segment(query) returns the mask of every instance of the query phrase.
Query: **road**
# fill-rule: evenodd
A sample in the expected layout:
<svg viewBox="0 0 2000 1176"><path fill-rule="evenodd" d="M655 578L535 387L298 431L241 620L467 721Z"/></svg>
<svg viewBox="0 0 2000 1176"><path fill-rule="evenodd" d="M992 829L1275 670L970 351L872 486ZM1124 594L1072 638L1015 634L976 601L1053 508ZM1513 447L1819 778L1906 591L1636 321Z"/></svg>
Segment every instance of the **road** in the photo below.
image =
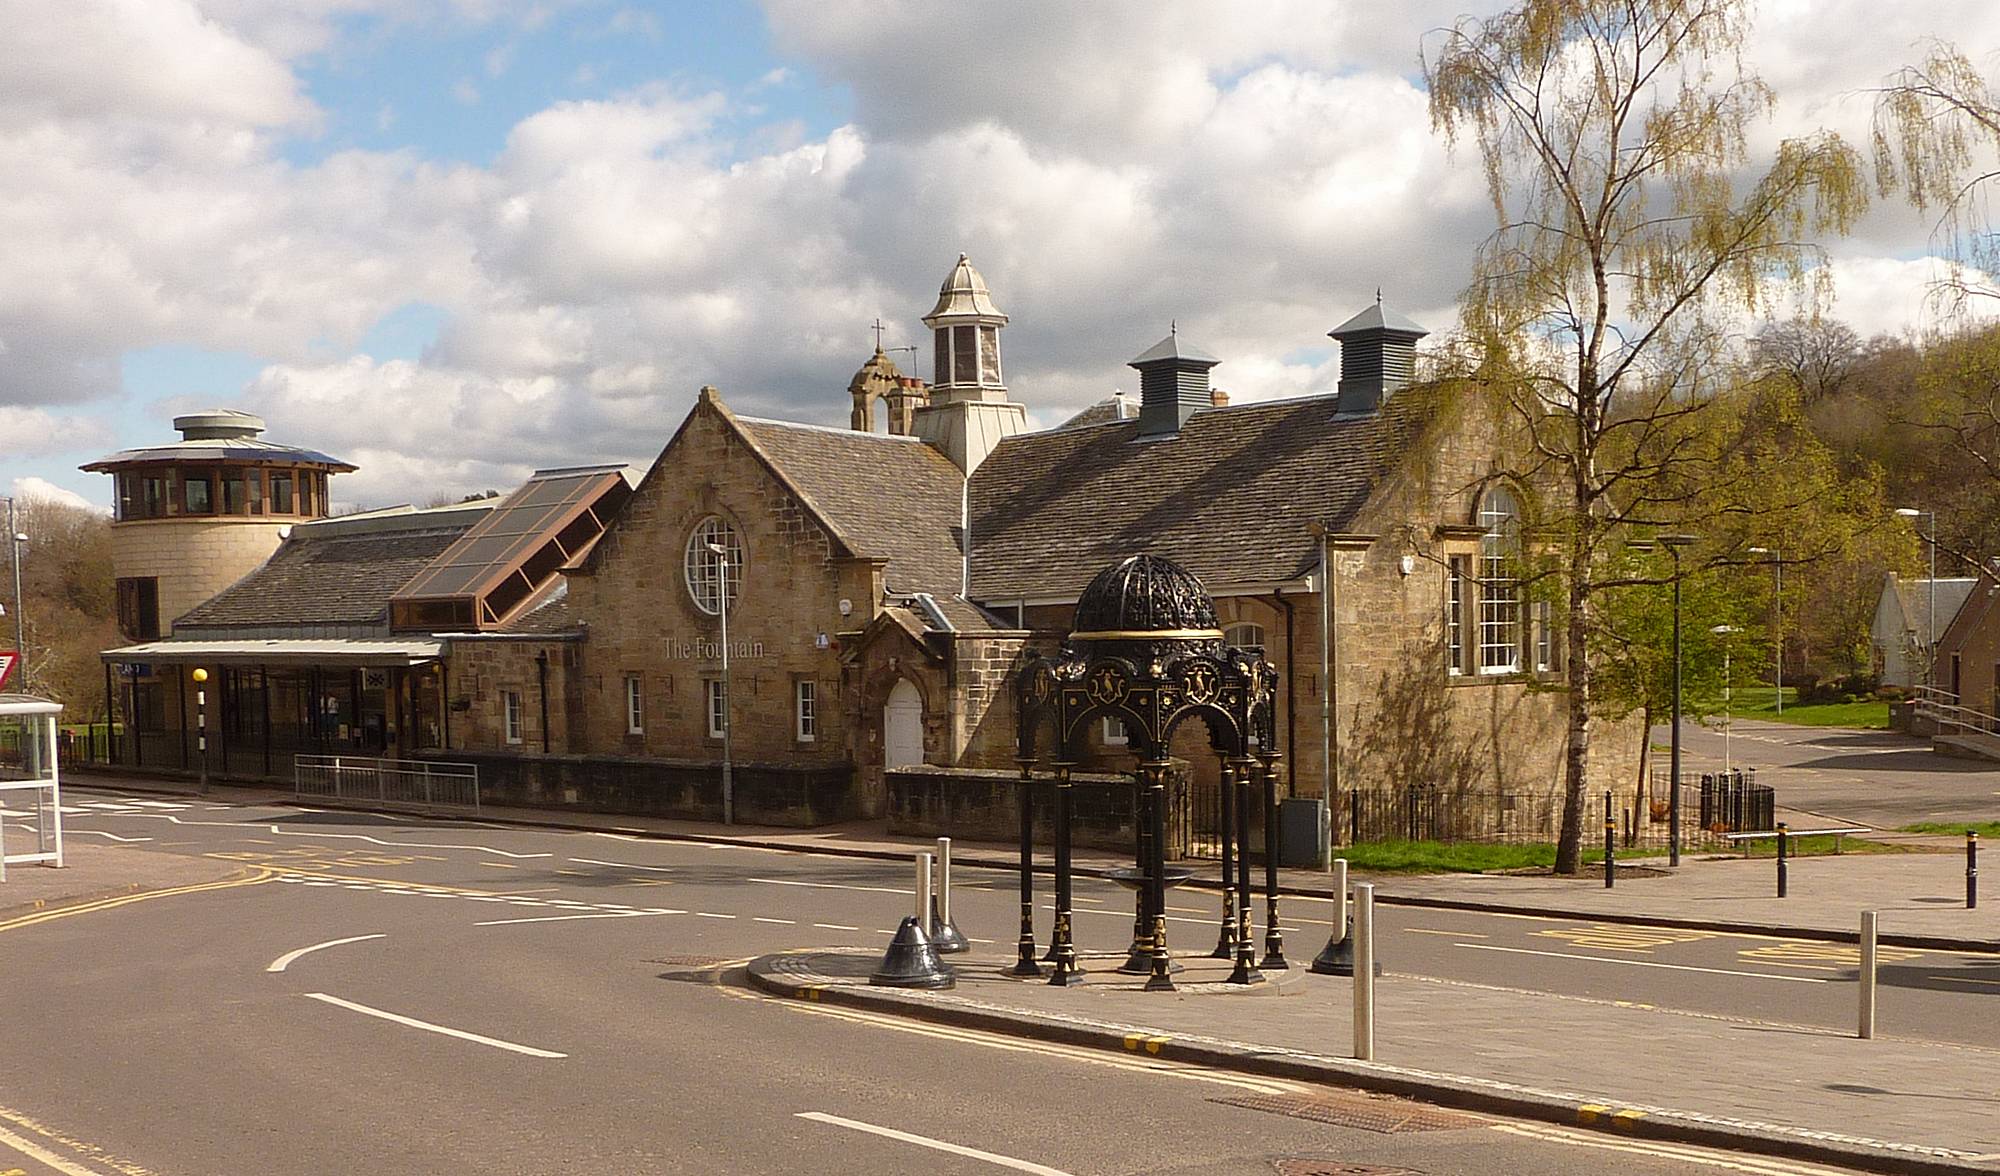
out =
<svg viewBox="0 0 2000 1176"><path fill-rule="evenodd" d="M886 863L594 834L70 792L72 835L153 851L220 856L256 871L245 883L11 926L1 920L0 1172L101 1176L198 1173L880 1172L1267 1173L1284 1157L1436 1173L1756 1171L1777 1174L1827 1170L1455 1114L1427 1130L1385 1134L1220 1101L1302 1094L1380 1111L1387 1102L1258 1078L761 997L740 984L740 960L800 946L881 946L908 900L904 867ZM1711 1011L1777 1023L1847 1025L1854 1000L1848 962L1830 945L1383 907L1383 954L1394 971ZM1992 1044L1990 1002L2000 960L1925 952L1889 966L1884 1032ZM956 921L975 937L1011 933L1016 910L1008 874L960 869ZM1117 944L1130 929L1129 896L1093 879L1078 886L1080 931L1087 945ZM1306 958L1328 931L1324 904L1293 903L1293 953ZM1213 929L1213 898L1176 893L1173 917Z"/></svg>
<svg viewBox="0 0 2000 1176"><path fill-rule="evenodd" d="M1831 819L1890 830L1921 821L1980 821L2000 818L2000 763L1958 758L1930 751L1930 742L1892 732L1808 727L1739 720L1728 725L1727 760L1733 767L1756 767L1759 783L1775 786L1780 806L1816 813ZM1719 770L1725 763L1725 736L1720 718L1703 723L1683 722L1683 759L1686 772ZM1652 742L1662 747L1668 745L1668 727L1655 728ZM1666 757L1661 753L1655 762L1664 771Z"/></svg>

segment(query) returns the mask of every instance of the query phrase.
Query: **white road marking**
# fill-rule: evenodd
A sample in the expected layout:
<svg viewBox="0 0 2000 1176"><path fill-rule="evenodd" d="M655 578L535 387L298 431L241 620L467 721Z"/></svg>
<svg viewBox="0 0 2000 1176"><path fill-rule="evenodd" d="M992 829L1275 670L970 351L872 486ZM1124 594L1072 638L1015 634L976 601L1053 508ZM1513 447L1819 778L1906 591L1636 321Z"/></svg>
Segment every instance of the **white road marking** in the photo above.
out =
<svg viewBox="0 0 2000 1176"><path fill-rule="evenodd" d="M72 827L68 832L73 836L77 834L102 836L110 840L122 843L130 843L149 842L155 839L147 837L126 837L100 830L81 829Z"/></svg>
<svg viewBox="0 0 2000 1176"><path fill-rule="evenodd" d="M831 889L902 895L906 896L911 892L902 888L862 886L854 885L807 882L753 877L744 879L748 882L806 888Z"/></svg>
<svg viewBox="0 0 2000 1176"><path fill-rule="evenodd" d="M1073 1176L1067 1172L1028 1161L1001 1155L872 1124L819 1112L799 1112L796 1117L863 1132L934 1150L979 1160L1001 1167L1042 1176Z"/></svg>
<svg viewBox="0 0 2000 1176"><path fill-rule="evenodd" d="M557 921L618 918L626 918L649 914L686 913L663 911L624 911L521 918L478 922L473 925L481 927Z"/></svg>
<svg viewBox="0 0 2000 1176"><path fill-rule="evenodd" d="M1454 947L1585 961L1599 963L1767 979L1779 981L1826 984L1834 981L1825 978L1793 976L1635 960L1620 958L1598 957L1575 953L1552 952L1484 944L1454 943Z"/></svg>
<svg viewBox="0 0 2000 1176"><path fill-rule="evenodd" d="M63 1176L102 1176L97 1171L71 1162L27 1139L4 1129L0 1129L0 1144L20 1153L48 1167Z"/></svg>
<svg viewBox="0 0 2000 1176"><path fill-rule="evenodd" d="M1492 1128L1497 1131L1537 1140L1587 1148L1674 1159L1688 1163L1767 1176L1816 1176L1823 1173L1829 1176L1837 1170L1814 1165L1802 1165L1747 1156L1710 1153L1692 1147L1661 1142L1606 1139L1525 1123L1493 1123Z"/></svg>
<svg viewBox="0 0 2000 1176"><path fill-rule="evenodd" d="M270 973L281 973L286 971L290 964L305 955L323 949L341 945L386 937L384 932L330 940L286 953L268 965L266 971Z"/></svg>
<svg viewBox="0 0 2000 1176"><path fill-rule="evenodd" d="M676 872L676 868L631 863L607 861L572 857L566 860L577 863L598 865L612 867L660 872Z"/></svg>
<svg viewBox="0 0 2000 1176"><path fill-rule="evenodd" d="M752 921L767 923L785 925L796 925L796 921L788 919L754 916Z"/></svg>
<svg viewBox="0 0 2000 1176"><path fill-rule="evenodd" d="M323 993L306 993L308 998L398 1024L534 1057L553 1059L567 1058L566 1054L513 1043L419 1020L349 1001Z"/></svg>
<svg viewBox="0 0 2000 1176"><path fill-rule="evenodd" d="M736 919L738 916L734 914L701 912L696 912L697 917L716 919Z"/></svg>
<svg viewBox="0 0 2000 1176"><path fill-rule="evenodd" d="M861 929L857 926L844 925L821 923L814 923L812 926L819 929L827 929L845 931L857 931Z"/></svg>

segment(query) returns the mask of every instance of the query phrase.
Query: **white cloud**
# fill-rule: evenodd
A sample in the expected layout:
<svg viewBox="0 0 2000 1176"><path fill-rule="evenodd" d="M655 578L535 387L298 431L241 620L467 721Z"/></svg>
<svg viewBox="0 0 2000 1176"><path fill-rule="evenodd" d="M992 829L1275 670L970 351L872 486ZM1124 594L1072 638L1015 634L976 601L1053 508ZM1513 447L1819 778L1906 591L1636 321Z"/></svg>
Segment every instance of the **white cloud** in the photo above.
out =
<svg viewBox="0 0 2000 1176"><path fill-rule="evenodd" d="M1475 154L1448 155L1430 126L1418 63L1420 39L1464 8L1461 0L1328 4L1320 0L939 5L923 0L766 0L768 25L784 61L738 93L696 91L671 78L596 100L556 101L516 123L490 166L439 165L409 152L340 152L309 166L287 161L287 141L314 133L320 115L301 82L301 57L363 51L340 41L349 22L384 40L437 21L502 28L501 45L463 83L500 106L519 34L567 10L556 0L80 0L28 8L0 50L0 237L11 244L0 282L0 455L74 417L48 406L108 401L123 353L164 343L250 353L269 365L242 393L280 439L319 446L364 465L342 492L363 503L503 487L538 464L651 456L704 382L747 412L844 421L846 383L881 316L894 343L927 342L918 319L958 250L970 250L1014 321L1004 340L1010 382L1040 420L1055 421L1133 377L1123 365L1172 322L1225 359L1215 378L1241 400L1329 389L1337 366L1326 331L1383 289L1396 308L1442 332L1490 216ZM1949 28L1973 45L2000 43L2000 18L1967 0L1883 9L1851 0L1772 0L1745 54L1785 98L1767 138L1832 121L1851 134L1866 128L1865 94L1930 29ZM1837 309L1865 333L1922 322L1925 223L1885 204L1834 255ZM354 353L373 324L412 301L443 309L443 329L420 358L388 360ZM749 105L807 93L802 79L852 96L851 122L822 133ZM584 36L658 34L644 6L583 5ZM370 100L378 132L425 121ZM42 440L44 457L86 442Z"/></svg>
<svg viewBox="0 0 2000 1176"><path fill-rule="evenodd" d="M42 456L108 444L109 432L103 421L95 417L58 414L42 409L0 404L0 458L25 458Z"/></svg>

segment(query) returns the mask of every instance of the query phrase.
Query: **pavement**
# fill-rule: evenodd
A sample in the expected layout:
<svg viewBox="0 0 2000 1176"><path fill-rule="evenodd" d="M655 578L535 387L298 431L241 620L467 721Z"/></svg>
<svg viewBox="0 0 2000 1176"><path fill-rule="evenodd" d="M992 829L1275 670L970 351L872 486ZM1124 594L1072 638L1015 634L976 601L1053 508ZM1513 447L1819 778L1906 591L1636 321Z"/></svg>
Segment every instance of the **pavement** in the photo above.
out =
<svg viewBox="0 0 2000 1176"><path fill-rule="evenodd" d="M1220 965L1190 958L1177 994L1149 994L1105 972L1115 960L1091 958L1091 983L1066 990L1001 977L1012 954L957 958L958 988L933 994L871 988L864 979L878 957L866 950L773 953L751 963L748 979L765 992L1056 1042L1094 1046L1242 1072L1402 1094L1461 1108L1882 1171L2000 1172L2000 1090L1991 1077L2000 1049L1880 1035L1867 1041L1823 1027L1657 1007L1644 1003L1389 972L1377 989L1376 1061L1351 1059L1351 982L1294 972L1249 991L1218 984ZM1616 923L1762 930L1805 938L1848 937L1862 907L1883 911L1884 930L1907 941L2000 953L2000 921L1988 907L1964 911L1962 856L1901 852L1793 860L1789 898L1775 898L1773 861L1688 856L1679 872L1633 871L1607 892L1599 879L1468 875L1379 877L1378 902L1478 911L1532 911ZM16 866L0 891L0 911L217 882L239 866L73 842L66 870ZM685 822L488 809L480 818L491 823L599 829L645 838L897 861L934 844L863 824L815 830L735 829ZM1007 847L960 844L953 855L961 863L1013 864ZM1326 874L1284 870L1285 887L1303 895L1330 892ZM1079 869L1091 873L1121 863L1111 855L1079 855ZM1292 955L1308 959L1318 937L1295 928ZM228 789L218 799L248 801L247 790Z"/></svg>

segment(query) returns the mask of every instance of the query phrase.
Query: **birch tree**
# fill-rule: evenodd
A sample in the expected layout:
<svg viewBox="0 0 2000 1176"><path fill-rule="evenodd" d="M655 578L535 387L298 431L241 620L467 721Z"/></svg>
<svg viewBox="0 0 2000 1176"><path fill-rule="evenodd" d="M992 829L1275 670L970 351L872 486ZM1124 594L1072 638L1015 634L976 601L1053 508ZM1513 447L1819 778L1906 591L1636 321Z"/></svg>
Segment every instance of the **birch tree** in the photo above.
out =
<svg viewBox="0 0 2000 1176"><path fill-rule="evenodd" d="M1623 577L1609 557L1629 526L1678 525L1675 500L1646 490L1686 459L1675 439L1711 401L1733 314L1768 308L1780 292L1812 290L1821 236L1846 231L1868 199L1862 159L1846 142L1827 132L1787 140L1754 166L1747 153L1748 128L1768 111L1772 93L1739 59L1749 14L1743 0L1529 0L1492 18L1463 20L1427 44L1424 63L1434 124L1455 147L1470 140L1483 164L1497 226L1479 249L1462 308L1465 334L1499 360L1487 369L1512 373L1491 388L1519 414L1532 451L1520 473L1525 484L1554 487L1541 511L1564 591L1567 739L1558 873L1576 872L1595 709L1591 632L1600 592Z"/></svg>

